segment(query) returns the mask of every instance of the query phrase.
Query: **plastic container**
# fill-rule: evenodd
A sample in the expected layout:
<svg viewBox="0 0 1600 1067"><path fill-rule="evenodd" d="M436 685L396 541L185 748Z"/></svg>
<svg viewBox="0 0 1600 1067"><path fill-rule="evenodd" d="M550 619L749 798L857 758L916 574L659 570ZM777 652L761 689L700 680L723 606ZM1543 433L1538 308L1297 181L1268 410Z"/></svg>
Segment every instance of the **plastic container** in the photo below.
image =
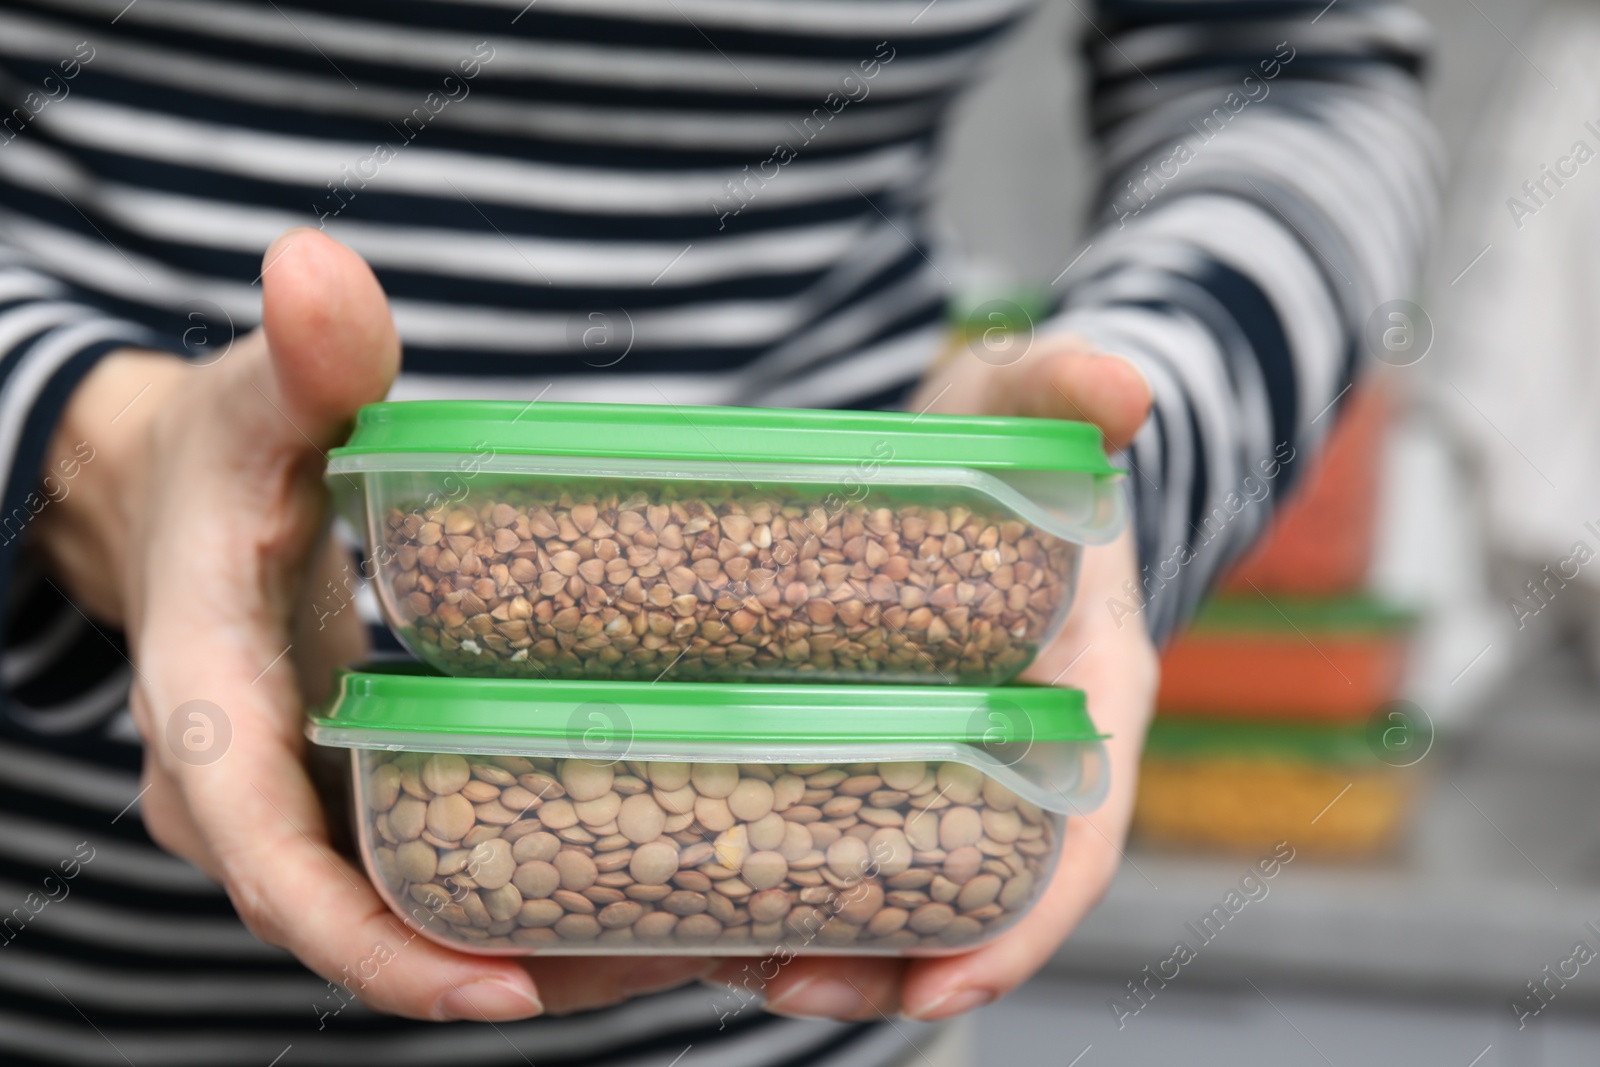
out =
<svg viewBox="0 0 1600 1067"><path fill-rule="evenodd" d="M1144 844L1168 847L1249 852L1269 852L1278 842L1291 841L1297 850L1326 857L1359 858L1383 852L1401 833L1415 792L1416 772L1383 762L1371 751L1365 727L1289 723L1267 724L1167 718L1163 711L1150 729L1142 762L1132 832Z"/></svg>
<svg viewBox="0 0 1600 1067"><path fill-rule="evenodd" d="M1328 596L1352 593L1364 585L1374 556L1382 458L1393 402L1381 379L1373 378L1355 388L1328 435L1326 446L1307 472L1306 482L1282 505L1259 544L1220 582L1223 590L1243 595L1262 590L1271 595Z"/></svg>
<svg viewBox="0 0 1600 1067"><path fill-rule="evenodd" d="M1123 520L1122 490L1092 425L1045 420L795 410L482 402L381 403L362 410L349 443L331 453L327 478L345 513L366 537L384 615L415 655L448 675L553 679L807 681L995 685L1015 677L1059 628L1071 604L1081 546L1113 539Z"/></svg>
<svg viewBox="0 0 1600 1067"><path fill-rule="evenodd" d="M1413 615L1379 600L1363 596L1326 600L1265 597L1254 593L1213 598L1203 607L1190 630L1175 640L1163 654L1158 704L1163 714L1349 722L1359 721L1395 696L1402 682Z"/></svg>
<svg viewBox="0 0 1600 1067"><path fill-rule="evenodd" d="M313 743L350 749L356 843L374 885L397 913L440 944L487 954L834 954L935 955L966 950L996 937L1033 906L1049 881L1059 854L1065 815L1097 807L1108 785L1105 753L1077 691L1042 688L983 690L954 687L677 685L450 679L402 669L342 674L335 697L306 726Z"/></svg>

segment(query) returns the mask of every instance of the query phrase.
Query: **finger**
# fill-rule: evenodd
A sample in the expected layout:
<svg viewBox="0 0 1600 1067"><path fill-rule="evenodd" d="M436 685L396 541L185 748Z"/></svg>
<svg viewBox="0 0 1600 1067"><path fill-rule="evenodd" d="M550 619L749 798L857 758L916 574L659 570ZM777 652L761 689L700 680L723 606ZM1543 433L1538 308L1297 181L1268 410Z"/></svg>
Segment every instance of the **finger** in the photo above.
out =
<svg viewBox="0 0 1600 1067"><path fill-rule="evenodd" d="M152 840L164 850L189 862L215 881L220 881L220 873L212 861L199 830L190 817L181 795L170 775L151 758L146 758L142 778L141 792L138 799L139 816Z"/></svg>
<svg viewBox="0 0 1600 1067"><path fill-rule="evenodd" d="M916 961L908 968L903 995L906 1015L927 1020L947 1018L982 1006L1014 989L1039 969L1106 891L1122 858L1121 847L1130 817L1138 744L1132 739L1111 754L1111 780L1117 786L1101 808L1089 815L1068 818L1059 860L1047 889L1017 924L993 942L963 956ZM1099 694L1115 697L1114 684L1094 690Z"/></svg>
<svg viewBox="0 0 1600 1067"><path fill-rule="evenodd" d="M234 747L224 758L184 777L184 795L237 913L256 936L290 951L319 976L343 984L375 1010L414 1018L506 1020L539 1014L543 1008L529 974L513 961L472 957L435 944L393 914L365 877L327 843L325 817L295 755L269 733L251 728L246 715L234 716L246 726L235 731Z"/></svg>
<svg viewBox="0 0 1600 1067"><path fill-rule="evenodd" d="M1058 945L1102 896L1121 856L1112 841L1120 839L1120 830L1093 824L1099 819L1070 819L1058 865L1047 890L1018 924L992 943L961 956L912 961L906 976L903 994L905 1014L918 1020L945 1019L981 1007L1021 984L1049 959Z"/></svg>
<svg viewBox="0 0 1600 1067"><path fill-rule="evenodd" d="M148 613L140 678L149 700L147 744L177 787L180 802L201 842L196 847L182 818L172 817L173 843L219 877L241 919L259 938L288 949L316 973L341 984L377 1010L419 1018L522 1018L543 1010L528 974L511 961L478 959L435 945L396 918L365 877L328 844L326 818L300 760L299 713L292 682L273 682L276 636L249 613L187 611L190 599L158 597ZM215 746L197 755L165 742L173 735L165 722L180 704L197 698L215 729ZM221 578L213 583L237 601L244 597Z"/></svg>
<svg viewBox="0 0 1600 1067"><path fill-rule="evenodd" d="M1100 428L1110 449L1119 450L1128 446L1148 415L1152 394L1143 373L1132 363L1122 358L1071 345L1044 349L1020 364L1013 383L1015 411L1029 417L1068 419L1089 422Z"/></svg>
<svg viewBox="0 0 1600 1067"><path fill-rule="evenodd" d="M291 619L292 657L304 700L310 705L325 700L331 691L336 669L364 660L370 648L368 634L355 602L360 576L351 556L328 526L314 551L303 594L295 602Z"/></svg>
<svg viewBox="0 0 1600 1067"><path fill-rule="evenodd" d="M300 707L289 659L288 624L308 553L321 524L321 494L310 465L360 403L381 396L397 356L381 292L360 259L318 234L288 234L267 260L264 313L271 353L258 348L219 368L212 395L174 426L173 468L153 524L139 646L140 683L149 707L147 737L173 780L213 865L243 921L261 938L289 949L317 973L342 984L378 1010L420 1018L517 1018L542 1009L527 971L510 961L473 958L432 943L396 919L365 877L328 845L325 818L300 760ZM212 758L194 761L161 743L175 708L189 700L210 701L208 714L224 726L232 741Z"/></svg>
<svg viewBox="0 0 1600 1067"><path fill-rule="evenodd" d="M611 1006L636 997L672 989L707 976L719 965L716 959L703 957L587 958L533 959L522 964L535 982L548 1014L565 1014Z"/></svg>
<svg viewBox="0 0 1600 1067"><path fill-rule="evenodd" d="M474 958L434 944L397 918L363 874L329 846L325 816L300 760L293 685L268 685L270 653L255 622L168 611L169 597L152 609L141 673L153 691L176 695L151 702L155 710L196 698L208 701L207 714L218 723L217 745L198 762L163 742L170 735L160 715L152 715L151 745L178 786L182 804L200 838L201 860L219 877L241 919L259 938L289 950L318 975L343 985L377 1010L418 1018L522 1018L543 1010L529 975L512 961ZM183 653L205 647L205 657Z"/></svg>
<svg viewBox="0 0 1600 1067"><path fill-rule="evenodd" d="M272 353L277 396L290 419L320 450L338 442L351 415L362 405L383 398L399 369L400 347L387 300L375 276L358 254L316 230L299 227L280 236L263 256L263 327Z"/></svg>
<svg viewBox="0 0 1600 1067"><path fill-rule="evenodd" d="M416 1018L522 1018L543 1010L527 972L511 961L474 958L436 945L404 924L375 892L367 878L328 844L325 817L276 702L284 694L260 678L267 653L246 654L257 636L248 626L156 611L147 632L149 647L142 672L153 689L207 699L221 749L205 752L200 763L163 743L170 734L159 716L153 716L150 746L162 756L201 844L196 849L181 818L172 816L174 841L219 877L241 919L259 938L288 949L317 974L341 984L375 1009ZM207 647L206 657L169 655L167 650Z"/></svg>
<svg viewBox="0 0 1600 1067"><path fill-rule="evenodd" d="M958 345L952 358L922 384L909 403L911 410L958 414L993 414L1086 421L1098 426L1112 450L1126 448L1148 415L1152 394L1142 372L1128 360L1096 351L1087 340L1072 336L1048 336L1035 339L1015 362L1001 366L990 365Z"/></svg>
<svg viewBox="0 0 1600 1067"><path fill-rule="evenodd" d="M900 987L906 964L900 959L809 957L795 957L778 969L776 976L763 980L760 968L750 967L750 961L725 961L712 975L712 981L729 987L742 998L757 994L765 998L767 1010L784 1016L860 1021L891 1017L901 1010Z"/></svg>
<svg viewBox="0 0 1600 1067"><path fill-rule="evenodd" d="M942 1019L976 1008L1015 988L1034 973L1104 894L1122 858L1121 845L1131 819L1143 730L1149 716L1158 675L1156 654L1140 628L1119 629L1101 603L1124 574L1134 573L1135 557L1131 534L1125 531L1114 543L1086 550L1081 593L1061 637L1045 650L1025 677L1037 683L1073 686L1090 694L1090 708L1097 726L1111 735L1106 744L1111 790L1101 807L1086 816L1068 818L1061 855L1048 888L1017 925L992 943L964 956L918 961L910 966L903 993L906 1013L920 1019Z"/></svg>

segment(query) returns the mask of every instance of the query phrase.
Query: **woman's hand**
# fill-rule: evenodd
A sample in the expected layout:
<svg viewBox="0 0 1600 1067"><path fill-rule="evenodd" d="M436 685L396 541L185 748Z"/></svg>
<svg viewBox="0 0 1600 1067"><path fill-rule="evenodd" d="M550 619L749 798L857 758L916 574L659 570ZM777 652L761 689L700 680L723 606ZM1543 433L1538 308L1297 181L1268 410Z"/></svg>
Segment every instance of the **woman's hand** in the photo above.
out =
<svg viewBox="0 0 1600 1067"><path fill-rule="evenodd" d="M153 838L221 881L246 925L333 982L381 959L376 975L352 990L376 1010L420 1018L502 1020L602 1006L692 980L716 964L703 958L494 960L457 953L415 935L392 914L360 871L329 846L324 814L304 766L303 699L325 684L331 666L360 657L365 640L355 611L318 612L318 590L340 586L345 562L325 537L324 451L341 440L357 407L383 397L399 365L399 348L382 291L359 257L312 230L282 237L264 257L264 324L209 367L131 351L110 355L78 386L52 443L49 465L85 440L97 449L69 495L40 515L38 536L67 592L86 610L127 630L137 672L131 708L146 745L142 815ZM901 1009L931 1019L968 1009L1018 984L1035 970L1109 882L1127 820L1138 748L1154 682L1154 658L1137 625L1118 629L1103 604L1135 570L1127 540L1088 553L1077 606L1060 641L1043 655L1029 677L1087 688L1098 724L1113 733L1113 796L1098 813L1070 824L1059 875L1030 917L999 941L964 956L922 962L797 960L766 991L780 1011L864 1019ZM1092 419L1121 442L1141 421L1147 393L1131 367L1070 349L1041 350L1013 368L949 366L951 388L930 392L935 410L983 410Z"/></svg>
<svg viewBox="0 0 1600 1067"><path fill-rule="evenodd" d="M136 672L131 709L145 743L143 816L152 838L220 881L247 927L330 980L346 982L371 1008L416 1018L502 1020L603 1005L690 980L708 968L708 961L593 959L521 962L460 954L415 935L392 914L362 872L329 846L325 816L304 766L303 690L324 687L333 665L360 657L365 637L354 608L317 618L329 579L337 589L346 561L325 536L324 451L341 440L356 409L384 396L399 366L399 347L384 294L360 257L315 231L299 230L281 237L264 257L264 324L209 367L133 352L110 355L76 390L52 446L51 463L85 439L97 448L69 495L40 515L38 533L67 592L87 610L127 630ZM376 976L357 989L349 976L370 971L381 960Z"/></svg>
<svg viewBox="0 0 1600 1067"><path fill-rule="evenodd" d="M761 988L769 1010L792 1015L867 1021L900 1013L919 1019L941 1019L979 1007L1016 988L1040 968L1108 887L1119 863L1132 808L1140 752L1156 689L1157 658L1140 619L1114 616L1107 603L1125 596L1124 581L1139 579L1131 535L1125 533L1111 544L1086 550L1075 602L1061 635L1026 672L1025 680L1080 688L1088 694L1090 715L1109 739L1111 786L1106 802L1093 813L1069 818L1060 863L1044 895L1026 916L997 940L964 955L914 960L797 957ZM1018 415L1086 420L1098 424L1112 449L1125 447L1147 415L1151 394L1140 372L1124 360L1094 352L1074 337L1039 341L1016 363L996 368L964 352L925 382L911 410ZM713 978L751 989L744 961L725 961Z"/></svg>

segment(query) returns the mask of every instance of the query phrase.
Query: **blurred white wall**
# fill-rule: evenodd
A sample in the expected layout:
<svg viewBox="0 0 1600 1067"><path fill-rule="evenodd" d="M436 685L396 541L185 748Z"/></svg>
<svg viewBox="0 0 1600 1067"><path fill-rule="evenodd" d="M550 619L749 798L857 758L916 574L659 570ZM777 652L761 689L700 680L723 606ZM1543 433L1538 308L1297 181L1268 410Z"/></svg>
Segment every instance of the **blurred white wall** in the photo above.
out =
<svg viewBox="0 0 1600 1067"><path fill-rule="evenodd" d="M1086 0L1044 0L1039 9L1016 30L997 55L987 80L963 101L950 132L935 211L955 251L967 255L983 272L994 271L1017 281L1048 283L1081 247L1081 222L1093 157L1084 141L1083 90L1076 65L1069 79L1067 57L1083 34L1095 35L1084 13L1091 10ZM1481 127L1483 114L1500 87L1499 71L1508 58L1520 62L1508 39L1519 40L1547 4L1544 0L1420 0L1412 4L1434 24L1439 46L1429 90L1433 113L1453 154Z"/></svg>

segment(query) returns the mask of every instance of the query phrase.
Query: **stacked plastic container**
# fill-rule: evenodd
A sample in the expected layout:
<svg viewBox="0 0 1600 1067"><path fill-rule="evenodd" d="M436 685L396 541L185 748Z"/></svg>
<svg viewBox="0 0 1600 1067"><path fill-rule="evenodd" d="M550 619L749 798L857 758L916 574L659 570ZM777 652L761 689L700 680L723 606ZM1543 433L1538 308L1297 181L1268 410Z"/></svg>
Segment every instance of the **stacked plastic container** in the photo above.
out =
<svg viewBox="0 0 1600 1067"><path fill-rule="evenodd" d="M1123 523L1121 489L1092 426L1039 420L663 406L421 402L376 404L361 412L349 443L331 453L327 479L343 513L364 536L384 617L421 663L345 672L334 699L308 716L309 738L350 752L356 838L370 877L393 909L436 940L469 951L504 954L821 953L924 955L966 950L999 934L1033 906L1054 872L1065 815L1094 808L1107 790L1105 754L1080 692L1011 684L1059 630L1071 605L1082 546L1110 541Z"/></svg>
<svg viewBox="0 0 1600 1067"><path fill-rule="evenodd" d="M1354 857L1380 851L1397 836L1410 803L1409 778L1395 770L1420 760L1431 737L1415 714L1394 700L1402 680L1410 616L1363 591L1373 549L1378 464L1387 410L1383 395L1371 387L1353 396L1308 484L1280 512L1262 545L1238 567L1164 656L1159 712L1147 742L1134 824L1138 837L1155 844L1266 851L1282 840L1324 855Z"/></svg>

